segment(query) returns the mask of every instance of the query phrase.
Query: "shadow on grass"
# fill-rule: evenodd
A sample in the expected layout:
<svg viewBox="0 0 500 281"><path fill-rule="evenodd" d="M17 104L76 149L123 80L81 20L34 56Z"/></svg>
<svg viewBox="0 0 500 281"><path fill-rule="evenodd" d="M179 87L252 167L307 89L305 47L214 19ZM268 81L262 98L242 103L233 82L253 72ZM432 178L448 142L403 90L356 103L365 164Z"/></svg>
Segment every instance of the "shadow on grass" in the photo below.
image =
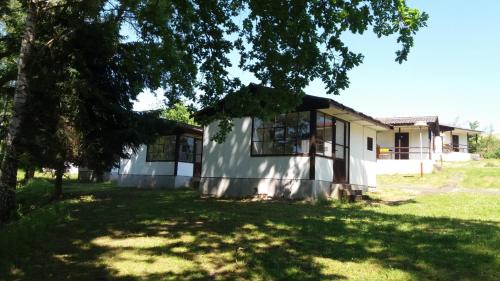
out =
<svg viewBox="0 0 500 281"><path fill-rule="evenodd" d="M316 206L295 202L246 202L227 200L201 199L193 191L175 191L107 189L93 189L73 193L69 187L66 191L70 199L34 213L30 217L0 233L0 280L205 280L209 279L226 280L242 279L273 280L339 280L362 274L364 264L383 269L381 274L389 274L394 270L400 272L399 278L427 280L494 280L498 275L498 262L489 249L499 246L499 227L496 223L404 215L388 215L358 206ZM351 271L345 265L362 264Z"/></svg>

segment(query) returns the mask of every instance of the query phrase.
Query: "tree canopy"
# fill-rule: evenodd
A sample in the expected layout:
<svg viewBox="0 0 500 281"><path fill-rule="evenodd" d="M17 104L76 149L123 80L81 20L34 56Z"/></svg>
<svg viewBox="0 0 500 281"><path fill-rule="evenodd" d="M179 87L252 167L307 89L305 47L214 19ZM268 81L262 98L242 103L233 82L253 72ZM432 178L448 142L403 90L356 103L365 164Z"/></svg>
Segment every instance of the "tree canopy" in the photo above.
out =
<svg viewBox="0 0 500 281"><path fill-rule="evenodd" d="M169 108L167 108L162 112L162 117L168 120L172 120L182 122L191 125L198 125L197 123L192 116L192 110L191 110L186 106L179 102L174 104Z"/></svg>

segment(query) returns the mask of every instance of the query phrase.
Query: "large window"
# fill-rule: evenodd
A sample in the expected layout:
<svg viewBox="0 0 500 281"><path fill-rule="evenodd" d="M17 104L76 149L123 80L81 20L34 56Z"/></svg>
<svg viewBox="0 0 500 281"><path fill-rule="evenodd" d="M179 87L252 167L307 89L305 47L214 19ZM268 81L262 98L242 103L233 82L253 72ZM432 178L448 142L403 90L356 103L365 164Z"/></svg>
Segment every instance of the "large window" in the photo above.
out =
<svg viewBox="0 0 500 281"><path fill-rule="evenodd" d="M264 121L255 117L253 120L252 146L251 151L252 155L290 155L309 154L309 148L310 112L297 112L293 113L283 114L276 116L269 121Z"/></svg>
<svg viewBox="0 0 500 281"><path fill-rule="evenodd" d="M147 162L162 161L174 161L175 151L175 136L161 136L156 139L153 143L147 146L147 151L146 160Z"/></svg>

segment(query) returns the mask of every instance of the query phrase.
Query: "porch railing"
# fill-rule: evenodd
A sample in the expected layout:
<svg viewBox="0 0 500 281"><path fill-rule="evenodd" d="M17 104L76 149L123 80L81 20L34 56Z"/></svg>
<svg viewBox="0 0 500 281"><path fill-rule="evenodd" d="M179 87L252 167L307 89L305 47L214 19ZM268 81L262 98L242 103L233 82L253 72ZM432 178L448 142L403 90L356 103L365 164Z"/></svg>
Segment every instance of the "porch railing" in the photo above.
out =
<svg viewBox="0 0 500 281"><path fill-rule="evenodd" d="M460 145L447 144L443 144L443 153L459 152L463 152L464 153L468 152L468 145L458 144Z"/></svg>
<svg viewBox="0 0 500 281"><path fill-rule="evenodd" d="M421 148L422 150L422 159L429 159L430 147L414 147L408 146L410 147L377 147L377 159L393 159L391 160L397 159L401 160L414 159L420 159Z"/></svg>

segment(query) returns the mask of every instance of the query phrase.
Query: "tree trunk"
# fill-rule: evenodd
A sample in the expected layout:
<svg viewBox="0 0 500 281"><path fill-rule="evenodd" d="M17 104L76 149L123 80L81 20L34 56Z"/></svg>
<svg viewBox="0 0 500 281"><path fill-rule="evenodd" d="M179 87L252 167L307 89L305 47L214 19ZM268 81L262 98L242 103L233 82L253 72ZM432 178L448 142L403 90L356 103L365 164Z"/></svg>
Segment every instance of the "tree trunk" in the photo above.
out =
<svg viewBox="0 0 500 281"><path fill-rule="evenodd" d="M54 193L52 199L55 200L61 199L63 194L62 191L62 183L64 172L65 171L64 166L63 166L56 169L55 174L56 176L54 186Z"/></svg>
<svg viewBox="0 0 500 281"><path fill-rule="evenodd" d="M10 120L5 141L5 150L0 168L1 172L0 179L0 220L3 221L9 218L15 206L15 195L14 190L16 186L17 174L17 153L15 145L19 130L20 125L23 117L26 100L28 96L28 76L27 71L28 61L32 51L32 45L34 40L35 16L35 8L31 2L29 2L24 33L22 40L18 62L18 71L12 111L12 116Z"/></svg>
<svg viewBox="0 0 500 281"><path fill-rule="evenodd" d="M29 166L28 168L27 166L25 173L23 181L25 184L29 182L28 181L34 177L35 172L35 168L33 166Z"/></svg>
<svg viewBox="0 0 500 281"><path fill-rule="evenodd" d="M93 176L92 182L93 180L93 182L102 183L104 180L104 172L102 171L95 170L94 169L92 177Z"/></svg>

